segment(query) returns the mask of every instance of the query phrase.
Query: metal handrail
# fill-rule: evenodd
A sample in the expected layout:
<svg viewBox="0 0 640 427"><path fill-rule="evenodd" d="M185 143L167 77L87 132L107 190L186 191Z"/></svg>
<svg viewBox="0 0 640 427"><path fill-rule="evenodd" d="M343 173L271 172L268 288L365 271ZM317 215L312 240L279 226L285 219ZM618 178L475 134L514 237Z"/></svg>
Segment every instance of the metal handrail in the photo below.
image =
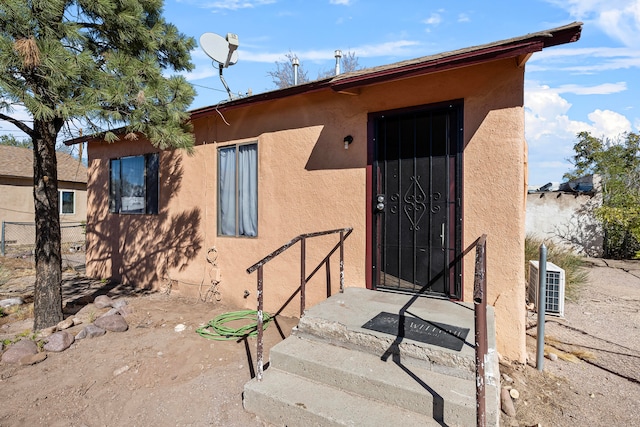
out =
<svg viewBox="0 0 640 427"><path fill-rule="evenodd" d="M342 293L344 289L344 241L351 233L354 229L350 228L345 228L304 234L300 234L245 270L250 274L257 270L257 297L258 301L257 314L257 364L256 377L258 381L262 380L264 364L263 361L263 343L264 321L263 307L264 276L263 271L264 265L299 242L301 246L300 269L300 286L292 296L300 291L300 316L304 316L304 311L306 307L306 284L324 264L326 266L327 274L327 288L328 296L330 296L330 257L334 254L336 250L340 249L340 292ZM328 235L340 233L340 240L318 265L308 277L306 274L306 240L310 238ZM285 305L292 299L290 298Z"/></svg>
<svg viewBox="0 0 640 427"><path fill-rule="evenodd" d="M476 423L477 427L486 427L485 365L488 346L487 340L486 303L486 241L487 237L484 233L476 242L475 270L473 299L474 303L475 335L476 375Z"/></svg>

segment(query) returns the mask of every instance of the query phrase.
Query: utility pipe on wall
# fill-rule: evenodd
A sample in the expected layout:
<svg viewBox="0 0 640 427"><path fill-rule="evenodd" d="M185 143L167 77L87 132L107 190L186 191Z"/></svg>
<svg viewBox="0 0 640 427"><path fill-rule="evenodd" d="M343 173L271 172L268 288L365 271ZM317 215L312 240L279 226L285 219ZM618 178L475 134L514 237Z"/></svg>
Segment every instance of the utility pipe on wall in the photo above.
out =
<svg viewBox="0 0 640 427"><path fill-rule="evenodd" d="M546 298L546 280L547 248L543 243L540 247L538 275L539 283L537 307L537 343L536 366L538 371L542 371L544 363L544 340L545 320Z"/></svg>

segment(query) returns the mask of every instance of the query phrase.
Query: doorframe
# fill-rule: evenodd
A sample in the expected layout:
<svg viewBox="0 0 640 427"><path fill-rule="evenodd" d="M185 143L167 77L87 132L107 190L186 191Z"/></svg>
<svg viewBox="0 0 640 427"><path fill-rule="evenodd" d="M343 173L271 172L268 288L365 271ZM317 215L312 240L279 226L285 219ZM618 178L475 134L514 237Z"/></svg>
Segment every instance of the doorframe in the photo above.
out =
<svg viewBox="0 0 640 427"><path fill-rule="evenodd" d="M366 253L365 272L366 288L374 290L373 262L375 254L375 249L373 243L375 202L374 198L373 177L376 154L375 127L375 120L387 114L399 115L419 111L439 109L447 107L455 107L459 109L457 121L458 137L458 147L459 157L454 171L455 179L459 181L459 196L457 202L459 206L460 217L457 223L455 215L449 226L449 239L454 239L459 229L460 236L460 246L449 264L450 268L449 289L450 296L455 294L456 279L454 274L458 273L460 279L459 284L460 300L464 300L464 264L462 260L462 242L464 242L464 176L463 172L464 154L464 99L454 99L454 100L381 111L369 112L367 116L367 148L366 181Z"/></svg>

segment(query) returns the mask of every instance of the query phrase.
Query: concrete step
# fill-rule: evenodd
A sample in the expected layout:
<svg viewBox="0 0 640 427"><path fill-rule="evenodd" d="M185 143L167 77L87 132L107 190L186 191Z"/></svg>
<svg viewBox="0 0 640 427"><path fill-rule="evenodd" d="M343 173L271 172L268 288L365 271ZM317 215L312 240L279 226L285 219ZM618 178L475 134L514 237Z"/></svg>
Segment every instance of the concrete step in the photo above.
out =
<svg viewBox="0 0 640 427"><path fill-rule="evenodd" d="M466 379L475 380L474 312L473 304L428 298L417 298L410 295L385 292L378 292L360 288L346 288L344 293L335 295L307 310L292 334L323 341L339 346L370 353L379 357L385 355L389 357L399 356L405 365L414 365L440 373ZM469 330L460 350L453 350L440 346L412 340L397 331L393 334L380 332L363 328L364 324L382 312L404 316L406 328L412 324L412 319L418 319L422 324L435 322ZM495 340L495 326L493 309L489 306L487 310L488 330L488 353L485 366L488 384L499 385L499 374Z"/></svg>
<svg viewBox="0 0 640 427"><path fill-rule="evenodd" d="M332 387L414 412L445 423L451 426L459 425L463 426L474 425L476 420L475 409L475 381L441 374L412 365L404 365L401 360L383 362L378 356L299 337L292 337L275 345L270 352L270 366ZM486 391L488 412L487 420L497 419L497 389L489 384Z"/></svg>
<svg viewBox="0 0 640 427"><path fill-rule="evenodd" d="M364 426L373 427L404 426L440 426L440 423L429 417L375 401L292 374L271 367L266 371L262 382L252 380L245 385L243 398L245 409L258 415L261 419L277 426L298 427L323 426Z"/></svg>

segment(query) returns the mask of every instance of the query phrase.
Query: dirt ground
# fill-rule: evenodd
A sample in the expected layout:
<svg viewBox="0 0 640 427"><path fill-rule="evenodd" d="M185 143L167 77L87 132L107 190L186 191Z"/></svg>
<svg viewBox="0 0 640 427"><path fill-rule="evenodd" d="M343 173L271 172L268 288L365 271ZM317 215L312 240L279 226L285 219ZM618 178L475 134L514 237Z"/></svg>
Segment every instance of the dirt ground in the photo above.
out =
<svg viewBox="0 0 640 427"><path fill-rule="evenodd" d="M554 362L545 357L542 373L536 369L537 326L536 315L530 312L528 317L527 346L529 361L527 365L502 363L500 369L514 380L511 385L520 392L520 397L515 401L516 417L511 418L502 414L502 426L530 426L539 424L545 426L640 426L640 261L620 261L589 259L588 266L589 281L580 290L577 300L565 302L565 318L546 316L545 329L545 353L553 353L560 357Z"/></svg>
<svg viewBox="0 0 640 427"><path fill-rule="evenodd" d="M251 378L255 364L255 338L244 342L207 340L195 333L195 329L222 313L237 310L220 302L206 302L160 294L134 295L129 290L97 281L91 281L72 271L65 274L67 311L72 312L100 293L125 298L134 312L128 319L129 331L78 341L62 353L49 353L45 361L32 366L0 364L0 426L46 425L51 426L265 426L262 422L243 410L241 395L244 383ZM515 401L516 417L502 416L501 424L507 426L623 426L640 425L640 263L593 260L589 268L590 282L583 287L578 302L566 302L564 319L547 316L545 338L550 350L561 357L556 361L545 359L544 371L535 369L535 315L531 314L527 340L531 363L525 366L505 361L500 367L514 382L504 384L518 390L520 395ZM28 290L31 279L29 264L0 258L0 265L11 269L11 280L0 288L0 300ZM24 309L0 318L0 340L12 338L31 329L30 311ZM275 344L295 326L296 319L279 319L279 328L272 324L266 331L266 349ZM185 331L176 332L177 325L185 325Z"/></svg>

